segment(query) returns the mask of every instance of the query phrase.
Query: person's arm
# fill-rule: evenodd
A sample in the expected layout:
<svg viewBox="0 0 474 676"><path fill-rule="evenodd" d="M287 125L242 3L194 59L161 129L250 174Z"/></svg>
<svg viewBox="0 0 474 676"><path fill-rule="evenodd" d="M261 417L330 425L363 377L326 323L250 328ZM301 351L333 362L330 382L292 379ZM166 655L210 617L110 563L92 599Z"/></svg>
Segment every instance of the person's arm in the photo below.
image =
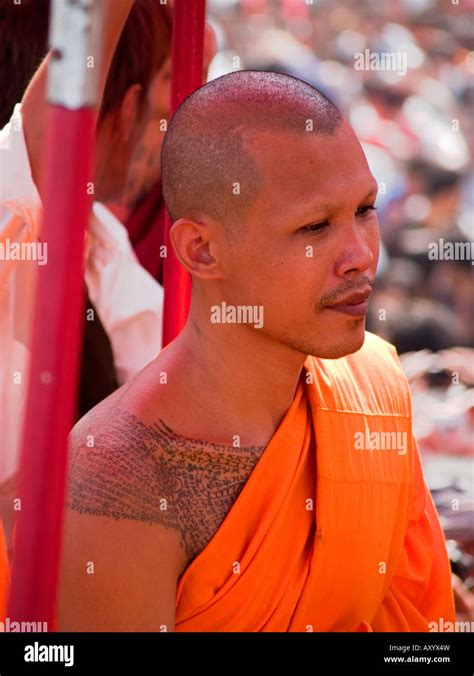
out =
<svg viewBox="0 0 474 676"><path fill-rule="evenodd" d="M176 589L179 559L176 536L161 525L83 514L68 508L65 523L60 587L58 600L57 619L59 631L112 631L151 632L174 631L175 623Z"/></svg>
<svg viewBox="0 0 474 676"><path fill-rule="evenodd" d="M65 518L56 620L58 631L173 631L175 623L176 587L179 575L185 564L186 556L181 545L180 533L169 494L172 483L159 461L159 451L152 454L143 439L141 423L118 430L119 425L100 413L90 413L77 424L71 435L67 506Z"/></svg>
<svg viewBox="0 0 474 676"><path fill-rule="evenodd" d="M455 618L454 602L450 566L443 533L433 500L423 477L420 454L417 442L413 438L414 462L414 476L411 511L406 531L403 549L381 607L370 625L371 630L378 632L397 631L432 631L443 622L454 622Z"/></svg>
<svg viewBox="0 0 474 676"><path fill-rule="evenodd" d="M32 178L41 191L40 175L45 125L45 113L46 109L45 92L47 77L47 69L50 58L48 54L39 67L26 90L22 100L22 112L24 131L31 168ZM106 0L104 19L103 51L101 57L98 61L101 65L101 71L99 84L98 101L102 99L108 73L115 49L133 3L133 0Z"/></svg>

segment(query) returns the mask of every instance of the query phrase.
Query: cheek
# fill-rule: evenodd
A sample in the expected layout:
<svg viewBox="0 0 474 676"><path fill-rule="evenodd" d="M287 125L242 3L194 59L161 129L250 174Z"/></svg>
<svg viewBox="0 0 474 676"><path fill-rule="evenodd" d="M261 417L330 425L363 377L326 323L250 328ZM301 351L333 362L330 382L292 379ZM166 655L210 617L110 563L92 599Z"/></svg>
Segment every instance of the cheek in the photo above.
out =
<svg viewBox="0 0 474 676"><path fill-rule="evenodd" d="M171 58L170 56L159 72L154 78L148 92L148 100L150 108L157 118L166 117L169 112L171 97Z"/></svg>
<svg viewBox="0 0 474 676"><path fill-rule="evenodd" d="M377 220L374 224L369 241L369 245L371 249L375 263L374 268L377 268L377 266L380 254L380 244L381 240L380 235L380 228Z"/></svg>
<svg viewBox="0 0 474 676"><path fill-rule="evenodd" d="M246 270L241 269L240 274L245 279L252 279L252 285L256 295L261 297L265 302L274 306L287 316L300 316L313 308L324 290L329 274L323 263L314 257L309 256L306 248L302 246L296 252L276 255L262 254L247 262Z"/></svg>

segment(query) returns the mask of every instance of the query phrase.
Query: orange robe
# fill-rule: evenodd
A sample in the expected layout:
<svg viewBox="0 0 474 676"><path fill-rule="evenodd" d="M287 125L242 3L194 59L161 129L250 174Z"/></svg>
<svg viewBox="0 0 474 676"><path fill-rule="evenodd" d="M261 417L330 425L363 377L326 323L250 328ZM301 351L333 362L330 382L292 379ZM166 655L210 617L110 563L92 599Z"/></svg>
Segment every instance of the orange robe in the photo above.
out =
<svg viewBox="0 0 474 676"><path fill-rule="evenodd" d="M368 332L363 346L357 353L335 361L308 357L293 402L233 506L205 549L195 558L179 578L176 597L176 631L197 632L428 631L428 622L455 621L450 569L444 538L434 506L423 478L418 447L412 435L410 390L393 347ZM373 440L359 449L361 438Z"/></svg>

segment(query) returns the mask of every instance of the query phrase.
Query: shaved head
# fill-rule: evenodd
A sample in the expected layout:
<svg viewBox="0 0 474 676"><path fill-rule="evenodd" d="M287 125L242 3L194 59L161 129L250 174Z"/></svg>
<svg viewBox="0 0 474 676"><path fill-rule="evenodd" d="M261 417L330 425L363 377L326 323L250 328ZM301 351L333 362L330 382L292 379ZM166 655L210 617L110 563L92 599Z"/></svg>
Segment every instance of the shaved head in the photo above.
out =
<svg viewBox="0 0 474 676"><path fill-rule="evenodd" d="M321 92L299 79L279 73L244 70L224 75L202 86L185 99L172 118L164 140L161 156L161 168L164 200L173 223L183 217L191 218L200 213L206 214L222 224L230 237L242 229L249 210L261 191L265 181L252 142L256 136L276 132L303 135L332 135L345 119L337 107Z"/></svg>

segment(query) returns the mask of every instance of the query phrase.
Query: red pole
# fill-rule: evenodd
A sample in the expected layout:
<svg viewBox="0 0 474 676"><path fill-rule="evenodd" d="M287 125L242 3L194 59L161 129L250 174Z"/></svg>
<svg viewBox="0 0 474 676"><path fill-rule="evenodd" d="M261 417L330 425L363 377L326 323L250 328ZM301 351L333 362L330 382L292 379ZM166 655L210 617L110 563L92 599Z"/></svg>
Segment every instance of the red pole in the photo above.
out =
<svg viewBox="0 0 474 676"><path fill-rule="evenodd" d="M206 0L175 0L173 14L172 67L172 85L171 116L186 97L203 84L203 65ZM167 234L167 257L164 261L164 271L163 275L164 293L163 347L169 343L182 329L186 321L189 309L191 290L189 274L179 263L172 249L169 238L169 231L171 227L171 221L167 213L165 230Z"/></svg>
<svg viewBox="0 0 474 676"><path fill-rule="evenodd" d="M77 3L55 0L52 10L51 27L52 52L48 75L48 117L42 180L43 186L44 216L41 240L47 244L48 264L39 267L32 332L31 368L21 456L19 493L21 502L16 531L8 614L10 620L50 622L53 615L59 563L67 458L67 437L72 425L76 400L84 294L83 257L85 231L90 208L87 186L91 176L98 64L91 64L91 54L97 54L96 46L101 34L101 2L87 0Z"/></svg>

